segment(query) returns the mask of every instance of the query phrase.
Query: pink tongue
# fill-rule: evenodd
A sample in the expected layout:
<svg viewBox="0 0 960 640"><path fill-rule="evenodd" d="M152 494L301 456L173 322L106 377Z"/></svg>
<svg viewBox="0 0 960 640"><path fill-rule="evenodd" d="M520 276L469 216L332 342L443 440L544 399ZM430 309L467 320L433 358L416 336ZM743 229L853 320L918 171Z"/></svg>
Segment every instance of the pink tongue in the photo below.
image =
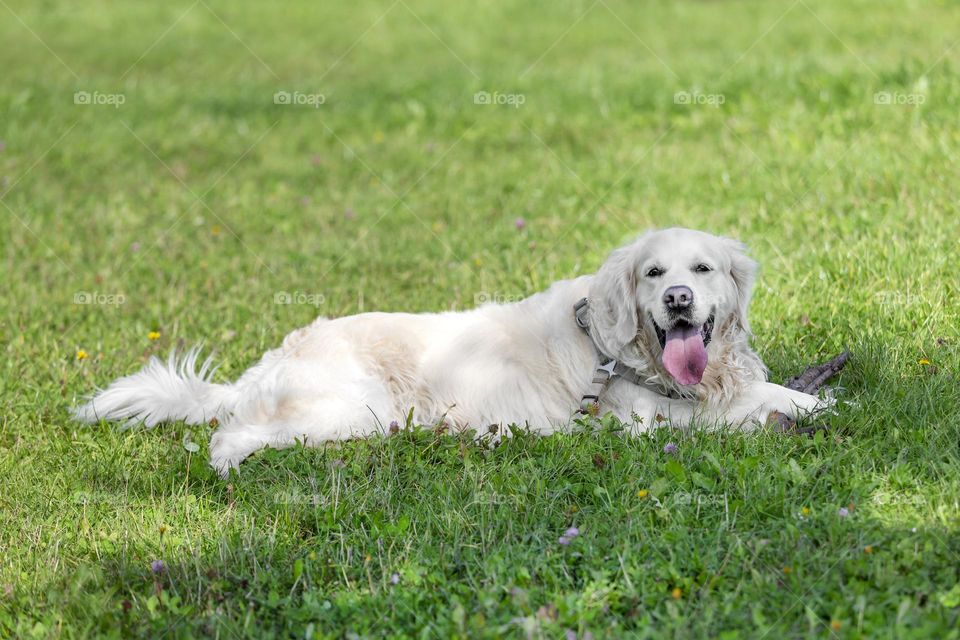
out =
<svg viewBox="0 0 960 640"><path fill-rule="evenodd" d="M663 350L662 361L665 368L680 385L692 385L700 382L707 363L707 354L699 327L686 326L667 331L665 345Z"/></svg>

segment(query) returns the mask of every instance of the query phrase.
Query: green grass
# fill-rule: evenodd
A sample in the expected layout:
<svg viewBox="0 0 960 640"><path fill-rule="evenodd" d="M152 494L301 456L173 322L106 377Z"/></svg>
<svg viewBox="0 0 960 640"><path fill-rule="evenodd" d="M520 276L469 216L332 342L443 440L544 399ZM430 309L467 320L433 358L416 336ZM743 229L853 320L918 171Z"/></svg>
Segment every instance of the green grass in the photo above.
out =
<svg viewBox="0 0 960 640"><path fill-rule="evenodd" d="M960 554L958 203L959 6L953 2L638 2L296 2L4 2L0 5L0 235L2 242L0 474L0 637L168 636L377 637L615 637L958 637ZM844 405L829 434L816 437L660 432L624 439L613 425L540 439L521 434L494 449L426 428L336 448L261 452L227 485L205 465L211 427L169 426L152 431L79 426L66 413L80 396L176 346L204 341L218 352L222 379L233 379L287 333L319 314L337 316L370 309L420 311L471 307L481 298L515 299L597 267L612 248L650 226L683 225L740 237L764 266L752 308L754 343L778 381L847 346L856 356L839 381ZM325 95L319 108L273 104L276 91ZM73 104L76 91L123 96L122 106ZM519 106L474 104L480 90L510 96ZM681 91L693 92L721 106L675 104ZM573 524L582 532L568 547L557 538ZM877 104L877 92L921 104ZM159 558L167 569L155 578L149 565ZM276 304L286 292L305 304Z"/></svg>

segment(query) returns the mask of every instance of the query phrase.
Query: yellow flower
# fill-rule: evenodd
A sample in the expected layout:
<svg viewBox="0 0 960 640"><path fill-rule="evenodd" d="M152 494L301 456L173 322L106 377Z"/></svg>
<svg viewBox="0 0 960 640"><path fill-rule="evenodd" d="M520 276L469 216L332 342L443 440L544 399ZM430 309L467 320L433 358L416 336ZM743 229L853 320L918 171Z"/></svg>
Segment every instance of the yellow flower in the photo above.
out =
<svg viewBox="0 0 960 640"><path fill-rule="evenodd" d="M150 331L148 334L148 339L152 341L156 341L157 340L161 337L161 333L158 331Z"/></svg>
<svg viewBox="0 0 960 640"><path fill-rule="evenodd" d="M642 489L637 492L637 496L642 499L648 497L649 493L647 489Z"/></svg>
<svg viewBox="0 0 960 640"><path fill-rule="evenodd" d="M76 358L78 361L82 361L88 357L88 353L84 350L82 349L78 349L76 353Z"/></svg>
<svg viewBox="0 0 960 640"><path fill-rule="evenodd" d="M219 236L222 232L222 228L218 225L214 225L211 229L211 233L215 236Z"/></svg>
<svg viewBox="0 0 960 640"><path fill-rule="evenodd" d="M672 598L676 600L680 599L682 596L682 590L678 587L676 587L672 590L671 594Z"/></svg>
<svg viewBox="0 0 960 640"><path fill-rule="evenodd" d="M864 548L864 552L868 554L870 554L873 552L873 548L872 545L868 545Z"/></svg>
<svg viewBox="0 0 960 640"><path fill-rule="evenodd" d="M801 510L801 514L804 516L809 516L811 511L810 510L808 507L803 507Z"/></svg>
<svg viewBox="0 0 960 640"><path fill-rule="evenodd" d="M369 554L366 554L364 560L367 563L371 562L372 558L373 557Z"/></svg>
<svg viewBox="0 0 960 640"><path fill-rule="evenodd" d="M783 572L784 574L788 574L791 573L792 569L790 566L787 566L783 567Z"/></svg>
<svg viewBox="0 0 960 640"><path fill-rule="evenodd" d="M931 364L929 359L925 358L922 358L918 360L918 364L923 365L927 365Z"/></svg>
<svg viewBox="0 0 960 640"><path fill-rule="evenodd" d="M839 631L841 628L841 622L837 620L832 620L830 625L832 630L835 631Z"/></svg>

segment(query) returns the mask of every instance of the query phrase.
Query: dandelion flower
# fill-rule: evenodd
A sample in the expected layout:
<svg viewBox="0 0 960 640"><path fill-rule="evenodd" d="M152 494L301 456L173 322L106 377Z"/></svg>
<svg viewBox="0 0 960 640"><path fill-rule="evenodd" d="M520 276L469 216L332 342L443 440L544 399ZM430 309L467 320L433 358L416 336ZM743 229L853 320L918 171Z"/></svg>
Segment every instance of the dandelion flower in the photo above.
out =
<svg viewBox="0 0 960 640"><path fill-rule="evenodd" d="M811 512L811 511L808 507L804 506L801 510L801 515L804 516L809 516Z"/></svg>
<svg viewBox="0 0 960 640"><path fill-rule="evenodd" d="M838 620L832 620L830 625L832 630L834 631L838 631L840 630L842 625L840 621Z"/></svg>
<svg viewBox="0 0 960 640"><path fill-rule="evenodd" d="M150 331L147 336L150 341L155 341L160 339L161 335L162 334L158 331Z"/></svg>
<svg viewBox="0 0 960 640"><path fill-rule="evenodd" d="M931 364L930 360L926 358L922 358L918 360L918 364L923 365L927 365Z"/></svg>
<svg viewBox="0 0 960 640"><path fill-rule="evenodd" d="M792 572L792 568L789 566L784 566L782 570L784 574L789 574Z"/></svg>
<svg viewBox="0 0 960 640"><path fill-rule="evenodd" d="M84 350L82 349L78 349L76 353L76 358L78 361L82 361L88 357L88 353Z"/></svg>
<svg viewBox="0 0 960 640"><path fill-rule="evenodd" d="M637 492L637 496L642 499L647 498L650 492L646 489L642 489Z"/></svg>
<svg viewBox="0 0 960 640"><path fill-rule="evenodd" d="M671 594L672 598L676 600L680 599L682 596L682 590L678 587L676 587L672 590Z"/></svg>

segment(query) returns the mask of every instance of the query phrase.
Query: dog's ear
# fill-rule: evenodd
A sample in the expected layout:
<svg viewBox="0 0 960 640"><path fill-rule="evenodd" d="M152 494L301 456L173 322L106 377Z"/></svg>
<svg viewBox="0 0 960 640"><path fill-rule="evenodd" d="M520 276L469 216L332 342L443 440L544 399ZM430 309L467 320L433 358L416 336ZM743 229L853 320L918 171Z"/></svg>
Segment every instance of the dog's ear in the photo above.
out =
<svg viewBox="0 0 960 640"><path fill-rule="evenodd" d="M735 319L738 327L749 334L749 326L747 313L758 268L758 263L748 256L746 246L737 240L725 239L725 243L730 263L730 275L735 286L737 299L735 313Z"/></svg>
<svg viewBox="0 0 960 640"><path fill-rule="evenodd" d="M638 320L637 279L638 253L636 243L614 251L604 263L596 274L589 290L590 316L590 325L598 345L608 354L615 355L620 349L634 340L638 332Z"/></svg>

